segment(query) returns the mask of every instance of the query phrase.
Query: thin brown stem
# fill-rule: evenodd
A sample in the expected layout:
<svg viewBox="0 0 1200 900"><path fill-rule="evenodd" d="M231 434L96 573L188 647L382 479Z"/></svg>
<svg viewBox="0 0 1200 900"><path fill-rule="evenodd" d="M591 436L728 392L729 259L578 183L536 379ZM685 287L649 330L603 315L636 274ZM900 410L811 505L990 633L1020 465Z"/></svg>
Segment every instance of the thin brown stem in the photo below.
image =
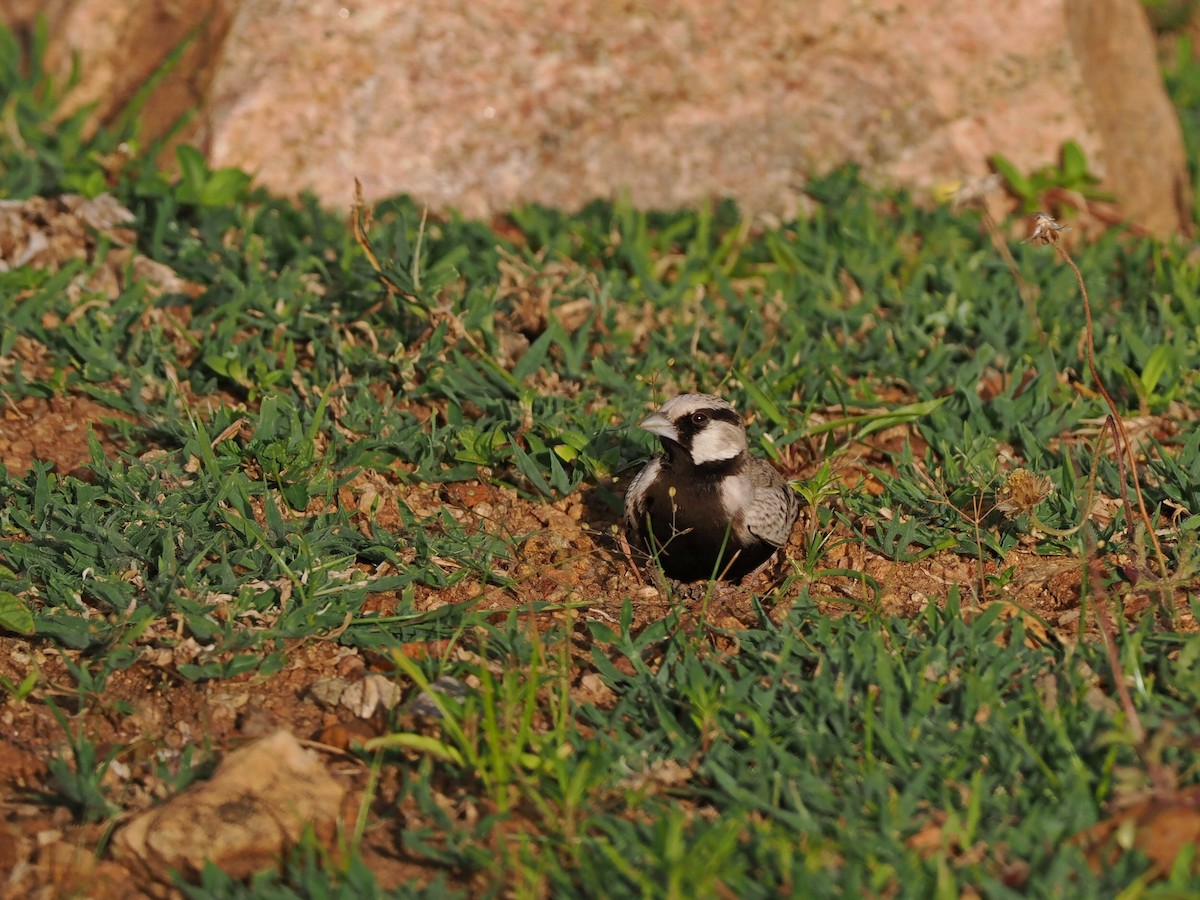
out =
<svg viewBox="0 0 1200 900"><path fill-rule="evenodd" d="M1052 241L1053 245L1058 254L1073 270L1082 294L1086 326L1087 363L1094 382L1109 408L1111 419L1119 434L1118 456L1123 453L1129 465L1129 472L1137 502L1141 520L1145 526L1147 534L1154 548L1162 579L1169 577L1166 559L1145 504L1144 498L1136 472L1136 456L1116 404L1100 376L1095 361L1093 319L1085 283L1079 268L1065 248L1058 241ZM1170 612L1167 597L1161 596L1163 610ZM1122 477L1121 482L1123 487L1126 479Z"/></svg>
<svg viewBox="0 0 1200 900"><path fill-rule="evenodd" d="M1104 601L1105 592L1097 563L1096 548L1089 536L1086 540L1087 548L1087 558L1085 562L1088 574L1088 578L1095 600L1093 606L1104 641L1114 684L1116 690L1136 745L1141 747L1145 739L1145 732L1135 708L1125 680L1116 643L1113 625L1109 617L1107 605Z"/></svg>

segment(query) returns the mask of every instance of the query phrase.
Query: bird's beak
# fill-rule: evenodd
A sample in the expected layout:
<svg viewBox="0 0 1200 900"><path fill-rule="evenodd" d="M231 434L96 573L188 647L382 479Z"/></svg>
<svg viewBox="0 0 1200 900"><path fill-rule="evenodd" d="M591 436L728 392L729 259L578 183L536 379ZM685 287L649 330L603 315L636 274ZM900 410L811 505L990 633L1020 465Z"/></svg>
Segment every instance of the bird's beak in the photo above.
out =
<svg viewBox="0 0 1200 900"><path fill-rule="evenodd" d="M678 431L672 422L660 413L655 413L646 418L639 423L639 427L662 438L678 443L679 439Z"/></svg>

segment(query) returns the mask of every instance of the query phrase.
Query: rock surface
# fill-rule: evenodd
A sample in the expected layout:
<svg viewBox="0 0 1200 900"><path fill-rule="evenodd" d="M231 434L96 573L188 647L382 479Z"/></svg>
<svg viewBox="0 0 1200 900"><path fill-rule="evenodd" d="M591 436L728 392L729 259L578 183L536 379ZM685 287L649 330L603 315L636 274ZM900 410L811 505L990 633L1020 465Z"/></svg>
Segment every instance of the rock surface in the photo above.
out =
<svg viewBox="0 0 1200 900"><path fill-rule="evenodd" d="M335 833L345 789L324 767L317 754L304 748L288 731L280 730L229 753L209 781L199 782L159 806L135 817L114 836L116 859L140 865L153 877L175 870L193 877L210 861L240 879L275 865L311 826L318 838L329 842Z"/></svg>
<svg viewBox="0 0 1200 900"><path fill-rule="evenodd" d="M801 6L761 0L630 0L619 5L600 0L397 0L336 4L312 0L152 0L58 0L50 6L56 45L82 52L85 77L76 98L127 98L154 58L192 26L200 31L176 77L175 98L149 110L160 118L196 102L203 112L193 136L207 146L213 164L245 166L276 192L314 191L329 204L348 206L357 176L371 199L405 191L434 206L484 216L530 200L567 208L625 192L640 206L669 207L729 194L754 214L793 215L806 177L852 160L874 181L924 190L986 174L990 154L1001 154L1025 171L1054 163L1065 141L1075 139L1131 219L1161 235L1187 226L1190 197L1180 131L1159 77L1151 32L1139 0L811 0Z"/></svg>

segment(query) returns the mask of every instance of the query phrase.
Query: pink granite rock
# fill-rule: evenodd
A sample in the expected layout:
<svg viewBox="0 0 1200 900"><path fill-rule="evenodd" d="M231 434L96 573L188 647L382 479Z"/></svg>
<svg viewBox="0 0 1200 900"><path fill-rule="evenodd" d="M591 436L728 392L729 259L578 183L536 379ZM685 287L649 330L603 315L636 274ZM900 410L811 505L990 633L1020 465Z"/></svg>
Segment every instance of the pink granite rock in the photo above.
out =
<svg viewBox="0 0 1200 900"><path fill-rule="evenodd" d="M1160 235L1188 226L1190 196L1180 132L1156 67L1152 35L1138 0L812 0L797 4L767 0L472 0L378 0L330 4L321 0L242 0L204 88L202 138L214 165L245 166L276 192L314 191L329 204L346 206L358 177L371 199L405 191L434 206L484 216L530 200L567 208L625 192L640 206L669 207L729 194L751 213L793 215L806 177L853 160L872 181L926 189L984 174L991 154L1001 154L1026 171L1055 162L1064 142L1075 139L1131 219ZM106 52L69 29L85 6L134 8L134 0L58 0L72 9L65 38L89 57ZM202 9L227 10L226 0L177 0L170 8Z"/></svg>

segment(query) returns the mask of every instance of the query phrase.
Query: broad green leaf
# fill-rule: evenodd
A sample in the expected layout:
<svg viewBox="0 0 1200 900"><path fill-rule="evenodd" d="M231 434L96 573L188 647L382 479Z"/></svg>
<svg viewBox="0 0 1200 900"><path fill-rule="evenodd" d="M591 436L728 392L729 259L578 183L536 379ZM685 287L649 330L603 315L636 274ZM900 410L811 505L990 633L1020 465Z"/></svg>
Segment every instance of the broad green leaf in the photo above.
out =
<svg viewBox="0 0 1200 900"><path fill-rule="evenodd" d="M1165 344L1161 344L1152 351L1142 371L1140 380L1145 391L1149 396L1154 393L1164 373L1173 366L1175 359L1175 353L1172 346Z"/></svg>
<svg viewBox="0 0 1200 900"><path fill-rule="evenodd" d="M24 635L32 635L35 629L33 615L23 600L17 596L7 591L0 591L0 629Z"/></svg>
<svg viewBox="0 0 1200 900"><path fill-rule="evenodd" d="M392 733L368 740L364 745L364 749L370 752L389 749L411 749L460 766L465 765L465 760L459 751L443 742L429 736L411 733Z"/></svg>

